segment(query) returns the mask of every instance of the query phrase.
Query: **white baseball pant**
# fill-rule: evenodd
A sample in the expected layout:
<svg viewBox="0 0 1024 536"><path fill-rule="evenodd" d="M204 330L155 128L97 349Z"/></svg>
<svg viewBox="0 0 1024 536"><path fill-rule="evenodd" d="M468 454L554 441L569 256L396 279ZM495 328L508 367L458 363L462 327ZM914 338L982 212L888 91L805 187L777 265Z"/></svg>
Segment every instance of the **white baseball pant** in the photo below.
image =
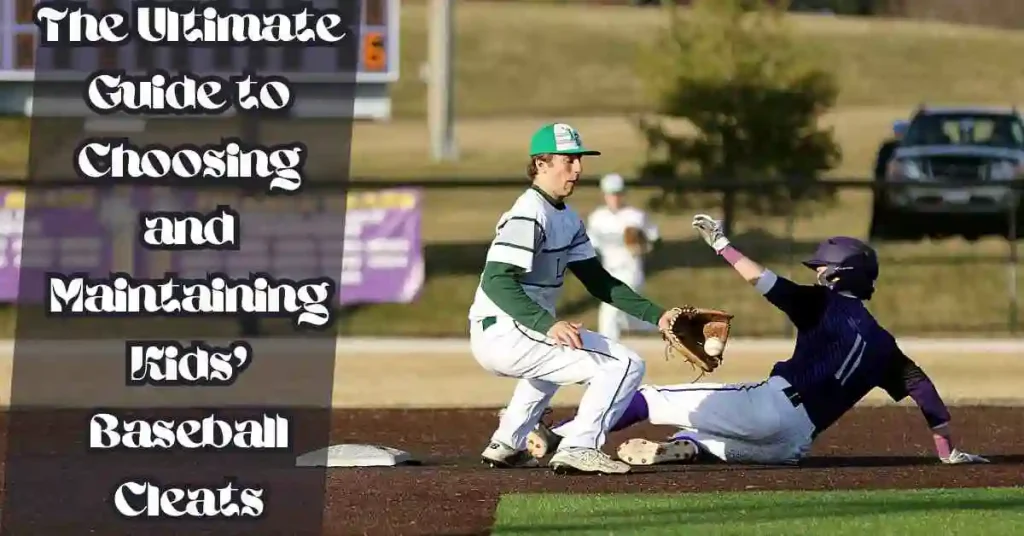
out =
<svg viewBox="0 0 1024 536"><path fill-rule="evenodd" d="M520 379L491 439L518 450L525 449L528 434L537 424L560 385L586 384L572 429L566 431L559 448L579 447L601 448L605 442L608 430L623 413L644 376L645 364L639 355L620 344L588 330L579 330L583 349L573 349L559 345L545 335L529 329L506 317L499 317L485 328L483 322L474 319L470 326L471 350L475 358L483 368L497 375Z"/></svg>
<svg viewBox="0 0 1024 536"><path fill-rule="evenodd" d="M616 341L620 339L623 331L657 331L657 326L634 317L616 308L610 304L603 302L599 305L598 318L598 330L600 334L609 339ZM637 292L641 291L644 285L644 277L642 272L628 271L616 271L611 274Z"/></svg>
<svg viewBox="0 0 1024 536"><path fill-rule="evenodd" d="M804 457L810 449L815 428L802 405L795 406L782 390L791 387L787 381L776 375L762 382L754 383L722 384L697 383L663 386L641 386L640 392L647 402L650 422L657 425L668 425L681 428L676 437L688 437L700 444L707 452L728 463L792 464Z"/></svg>

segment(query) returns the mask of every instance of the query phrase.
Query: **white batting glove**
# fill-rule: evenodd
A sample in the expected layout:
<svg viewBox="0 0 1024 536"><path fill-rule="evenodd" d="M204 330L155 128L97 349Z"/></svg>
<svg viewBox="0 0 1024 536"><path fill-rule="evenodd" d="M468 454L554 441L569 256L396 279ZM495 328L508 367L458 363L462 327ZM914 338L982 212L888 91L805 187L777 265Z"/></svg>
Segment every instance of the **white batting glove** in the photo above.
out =
<svg viewBox="0 0 1024 536"><path fill-rule="evenodd" d="M988 459L980 456L963 452L958 449L953 449L948 458L942 458L941 461L945 464L965 464L986 463L990 463Z"/></svg>
<svg viewBox="0 0 1024 536"><path fill-rule="evenodd" d="M731 243L724 235L721 222L712 218L713 217L703 214L698 214L693 217L692 225L698 232L704 241L718 253L719 253Z"/></svg>

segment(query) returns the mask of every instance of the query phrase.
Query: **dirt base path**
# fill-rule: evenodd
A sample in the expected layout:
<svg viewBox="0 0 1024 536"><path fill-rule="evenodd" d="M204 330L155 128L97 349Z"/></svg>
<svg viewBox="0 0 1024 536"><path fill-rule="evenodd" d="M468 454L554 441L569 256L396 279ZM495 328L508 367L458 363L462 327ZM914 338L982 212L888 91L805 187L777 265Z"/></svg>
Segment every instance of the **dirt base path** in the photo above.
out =
<svg viewBox="0 0 1024 536"><path fill-rule="evenodd" d="M713 465L693 465L645 469L624 477L563 477L544 469L503 471L483 468L476 457L496 423L494 411L468 410L349 410L336 414L334 439L339 442L369 442L399 447L425 459L426 466L385 469L335 470L329 476L327 534L486 534L492 525L494 509L501 494L512 492L688 492L726 490L962 487L1021 485L1024 476L1024 428L1019 409L979 407L953 409L957 433L971 450L993 456L991 466L943 467L931 454L933 447L918 410L901 407L858 408L820 438L806 466L794 469ZM646 426L614 434L608 443L609 449L631 436L663 437L669 429ZM565 411L556 411L556 416L566 416Z"/></svg>
<svg viewBox="0 0 1024 536"><path fill-rule="evenodd" d="M857 408L820 438L804 468L771 468L750 466L698 465L650 468L622 477L569 477L554 475L547 468L528 470L492 470L480 465L478 455L496 424L496 410L465 409L451 410L350 409L335 410L332 419L332 442L381 444L409 451L424 465L392 468L332 469L327 476L324 536L355 534L485 534L490 531L500 495L513 492L688 492L730 490L962 487L1021 485L1024 466L1024 432L1019 407L954 407L955 430L965 446L994 460L989 466L944 467L933 457L930 439L918 410L901 406ZM48 500L65 467L78 471L74 479L81 488L84 479L115 459L86 453L80 433L87 414L77 410L41 418L37 412L18 438L35 437L54 448L35 454L28 462L40 467L14 484L4 470L7 486L40 486L39 492L19 495ZM83 518L98 512L95 491L62 490L67 500L55 510L52 504L38 510L67 520L46 533L56 536L81 534ZM210 469L191 468L173 453L138 453L139 457L122 458L149 472L162 463L172 463L183 479L198 477L187 472ZM287 506L292 495L287 488L303 474L296 468L272 474L285 488L277 488L278 512L291 512L303 505ZM629 436L664 437L670 429L644 426L613 434L607 445L609 451ZM295 442L299 452L321 447L300 433ZM103 522L96 521L88 527L102 534L124 534ZM275 521L293 529L299 522L285 513ZM560 419L571 414L559 408L553 417ZM298 431L313 429L299 421L295 423ZM214 536L228 532L194 532ZM0 445L10 444L10 438L2 437ZM267 466L253 462L257 472Z"/></svg>

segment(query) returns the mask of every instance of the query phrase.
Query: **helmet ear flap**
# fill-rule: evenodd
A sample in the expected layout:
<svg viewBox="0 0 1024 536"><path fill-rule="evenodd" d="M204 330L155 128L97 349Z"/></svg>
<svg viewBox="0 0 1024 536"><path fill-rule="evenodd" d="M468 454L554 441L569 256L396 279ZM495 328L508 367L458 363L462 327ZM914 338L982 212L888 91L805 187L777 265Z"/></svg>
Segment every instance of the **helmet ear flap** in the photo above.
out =
<svg viewBox="0 0 1024 536"><path fill-rule="evenodd" d="M833 266L826 266L824 270L819 271L817 275L817 283L821 286L831 289L838 280L837 268Z"/></svg>
<svg viewBox="0 0 1024 536"><path fill-rule="evenodd" d="M863 274L855 270L833 265L829 265L819 272L817 276L817 284L834 291L843 291L848 292L860 299L865 300L869 300L874 292L874 278L866 279ZM849 271L846 277L841 279L840 272Z"/></svg>

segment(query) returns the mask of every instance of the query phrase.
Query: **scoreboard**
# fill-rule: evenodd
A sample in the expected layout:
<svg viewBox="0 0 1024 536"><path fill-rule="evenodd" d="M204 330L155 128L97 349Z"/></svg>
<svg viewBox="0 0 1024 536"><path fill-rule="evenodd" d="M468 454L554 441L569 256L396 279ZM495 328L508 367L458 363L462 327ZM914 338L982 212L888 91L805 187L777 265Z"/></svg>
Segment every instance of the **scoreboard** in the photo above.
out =
<svg viewBox="0 0 1024 536"><path fill-rule="evenodd" d="M36 43L37 29L31 20L36 0L0 0L0 112L10 112L10 101L26 90L11 91L10 83L29 83L36 79L36 70L46 73L41 78L47 81L84 81L89 72L101 69L123 69L131 73L140 73L156 67L170 70L191 71L204 75L233 75L246 68L283 76L296 84L313 84L352 80L354 73L357 84L356 110L360 108L360 100L387 98L387 86L399 79L399 18L400 0L312 0L313 6L323 9L335 8L355 2L360 3L358 26L358 62L353 73L347 59L338 58L337 49L326 47L276 47L244 46L215 48L206 46L177 47L170 45L155 46L134 40L123 46L39 48ZM231 0L225 4L236 6L280 8L296 0ZM89 0L88 4L97 8L121 8L130 12L133 0ZM390 115L390 100L382 109L380 103L370 103L370 116Z"/></svg>

